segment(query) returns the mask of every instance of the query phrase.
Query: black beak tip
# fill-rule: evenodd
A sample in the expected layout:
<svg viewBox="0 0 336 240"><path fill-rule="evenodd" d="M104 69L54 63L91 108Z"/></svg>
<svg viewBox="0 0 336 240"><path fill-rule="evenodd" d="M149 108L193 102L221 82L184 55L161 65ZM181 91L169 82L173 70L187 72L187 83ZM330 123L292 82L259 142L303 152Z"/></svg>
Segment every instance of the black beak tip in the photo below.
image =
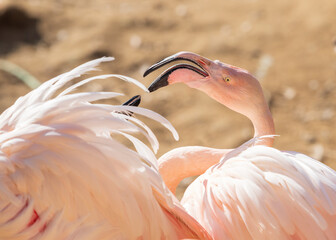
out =
<svg viewBox="0 0 336 240"><path fill-rule="evenodd" d="M154 87L152 83L148 88L149 93L150 92L153 92L158 89L157 87L156 89L155 85Z"/></svg>
<svg viewBox="0 0 336 240"><path fill-rule="evenodd" d="M121 105L128 106L139 106L139 105L141 101L141 96L139 95L137 95L133 97Z"/></svg>
<svg viewBox="0 0 336 240"><path fill-rule="evenodd" d="M141 96L139 95L137 95L133 97L127 101L122 104L124 106L132 106L136 107L139 106L139 105L141 101ZM131 111L125 111L123 112L116 112L119 113L129 116L132 116L133 114L133 112Z"/></svg>
<svg viewBox="0 0 336 240"><path fill-rule="evenodd" d="M148 87L148 90L151 94L151 92L156 91L154 90L150 87Z"/></svg>
<svg viewBox="0 0 336 240"><path fill-rule="evenodd" d="M151 74L151 67L149 68L144 72L143 77L146 77L150 72Z"/></svg>
<svg viewBox="0 0 336 240"><path fill-rule="evenodd" d="M151 92L152 92L160 88L168 85L169 84L168 81L168 76L164 76L166 75L162 76L158 78L148 87L148 91Z"/></svg>

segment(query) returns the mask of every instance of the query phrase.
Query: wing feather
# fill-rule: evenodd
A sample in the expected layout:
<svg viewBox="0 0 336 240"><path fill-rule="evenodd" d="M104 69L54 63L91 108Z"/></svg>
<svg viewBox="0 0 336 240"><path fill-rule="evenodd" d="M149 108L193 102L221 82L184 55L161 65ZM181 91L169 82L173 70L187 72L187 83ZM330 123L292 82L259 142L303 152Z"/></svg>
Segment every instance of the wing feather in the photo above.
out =
<svg viewBox="0 0 336 240"><path fill-rule="evenodd" d="M335 239L329 236L334 236L336 225L335 200L336 172L323 164L302 154L279 151L273 148L261 146L250 146L239 150L229 158L225 158L217 165L207 170L205 174L195 180L188 188L182 200L183 205L191 215L195 217L209 232L213 233L212 238L217 239L305 239L309 240L320 239Z"/></svg>
<svg viewBox="0 0 336 240"><path fill-rule="evenodd" d="M166 187L158 171L155 155L145 144L133 136L134 132L145 135L156 152L159 143L152 131L142 122L131 116L127 116L121 113L131 111L159 121L177 137L177 132L167 120L154 112L141 108L126 106L92 103L92 101L116 97L122 94L111 92L96 92L72 93L77 87L92 81L109 77L117 77L135 84L144 89L142 84L131 78L119 75L102 75L83 80L67 88L57 96L54 95L71 80L89 71L94 70L99 63L113 60L113 58L101 58L84 64L67 73L61 75L44 83L39 87L21 98L0 116L0 239L7 240L32 239L72 239L88 240L97 239L160 239L195 238L208 239L207 233L192 217L187 214ZM124 136L134 144L136 152L115 139L116 134Z"/></svg>

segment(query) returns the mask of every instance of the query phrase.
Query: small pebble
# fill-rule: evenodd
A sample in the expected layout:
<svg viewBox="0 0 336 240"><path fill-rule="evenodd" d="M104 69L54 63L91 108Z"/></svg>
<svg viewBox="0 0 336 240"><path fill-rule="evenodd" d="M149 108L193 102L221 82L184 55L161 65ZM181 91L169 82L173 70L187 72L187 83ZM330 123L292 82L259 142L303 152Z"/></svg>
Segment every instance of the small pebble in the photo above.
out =
<svg viewBox="0 0 336 240"><path fill-rule="evenodd" d="M326 108L328 109L324 109L322 112L321 116L322 120L329 120L333 118L335 114L334 110L330 108Z"/></svg>
<svg viewBox="0 0 336 240"><path fill-rule="evenodd" d="M255 73L256 78L260 81L265 77L269 69L272 65L273 63L273 59L271 55L265 54L260 57L258 67Z"/></svg>
<svg viewBox="0 0 336 240"><path fill-rule="evenodd" d="M138 35L132 35L130 39L130 43L129 41L131 47L135 48L139 48L142 44L142 38Z"/></svg>
<svg viewBox="0 0 336 240"><path fill-rule="evenodd" d="M240 30L245 33L249 32L252 28L252 24L248 21L243 22L240 26Z"/></svg>
<svg viewBox="0 0 336 240"><path fill-rule="evenodd" d="M187 15L188 11L188 10L187 6L180 4L182 5L178 5L175 9L176 16L177 15L181 17L183 17Z"/></svg>
<svg viewBox="0 0 336 240"><path fill-rule="evenodd" d="M61 30L59 31L58 31L56 36L58 41L63 41L67 39L68 38L68 34L66 30Z"/></svg>
<svg viewBox="0 0 336 240"><path fill-rule="evenodd" d="M324 156L324 148L322 144L315 144L312 146L312 150L311 157L319 161L323 161L322 160Z"/></svg>
<svg viewBox="0 0 336 240"><path fill-rule="evenodd" d="M296 96L296 90L294 88L288 87L284 90L283 94L286 99L291 100Z"/></svg>

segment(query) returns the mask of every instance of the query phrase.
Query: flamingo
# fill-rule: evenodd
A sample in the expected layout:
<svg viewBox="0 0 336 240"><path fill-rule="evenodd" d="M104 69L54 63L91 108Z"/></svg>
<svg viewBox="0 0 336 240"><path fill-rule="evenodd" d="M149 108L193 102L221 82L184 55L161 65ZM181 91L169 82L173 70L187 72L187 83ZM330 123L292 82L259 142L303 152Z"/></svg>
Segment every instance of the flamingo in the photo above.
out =
<svg viewBox="0 0 336 240"><path fill-rule="evenodd" d="M252 139L236 149L215 149L204 147L183 147L175 149L163 155L159 160L159 170L169 189L174 192L177 185L183 178L197 174L201 174L187 189L181 201L183 206L210 234L215 239L233 239L242 240L255 239L327 240L336 239L336 172L324 164L301 153L280 151L272 147L275 131L272 117L258 80L245 70L216 60L214 61L190 52L180 52L165 59L152 66L145 72L145 76L168 63L178 60L183 60L187 62L178 64L167 69L147 88L152 92L162 87L180 82L204 92L217 101L231 109L248 117L253 124L255 133Z"/></svg>
<svg viewBox="0 0 336 240"><path fill-rule="evenodd" d="M140 133L145 135L156 152L158 146L158 142L151 130L143 123L130 114L140 114L161 122L165 126L177 137L177 133L166 119L149 110L127 105L137 105L140 99L136 96L124 105L115 105L92 103L90 102L119 96L122 94L111 92L84 92L70 93L80 86L94 80L115 77L131 82L145 90L147 90L142 84L128 77L112 74L94 76L71 85L61 92L61 89L72 80L95 68L99 63L114 60L108 56L82 64L71 71L51 79L18 100L0 116L0 240L75 239L85 240L124 239L180 239L184 238L211 239L207 233L196 220L186 213L178 201L167 189L158 171L156 159L152 150L131 134ZM136 152L115 140L116 134L128 138L135 146Z"/></svg>

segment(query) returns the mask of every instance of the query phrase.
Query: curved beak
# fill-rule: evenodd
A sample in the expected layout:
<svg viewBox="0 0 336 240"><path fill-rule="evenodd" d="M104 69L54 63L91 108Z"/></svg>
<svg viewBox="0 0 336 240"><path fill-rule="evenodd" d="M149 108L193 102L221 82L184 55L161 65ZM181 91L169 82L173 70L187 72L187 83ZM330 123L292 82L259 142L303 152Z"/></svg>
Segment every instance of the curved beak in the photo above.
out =
<svg viewBox="0 0 336 240"><path fill-rule="evenodd" d="M145 72L143 76L145 77L152 72L162 67L171 62L183 60L188 61L196 65L196 66L188 64L177 64L169 68L165 71L157 78L156 78L148 88L149 92L152 92L162 87L169 85L168 78L171 73L178 69L187 69L191 70L204 77L210 76L207 70L211 63L211 60L208 59L194 53L188 52L180 52L162 60L148 68Z"/></svg>
<svg viewBox="0 0 336 240"><path fill-rule="evenodd" d="M141 96L139 95L135 95L137 96L134 96L122 104L124 106L135 106L135 107L139 106L139 105L141 101ZM127 111L123 112L118 112L124 114L128 116L132 116L134 113L131 111Z"/></svg>
<svg viewBox="0 0 336 240"><path fill-rule="evenodd" d="M122 104L122 105L127 106L137 106L139 105L141 101L141 96L139 95L135 95L137 96L134 96L130 99Z"/></svg>

